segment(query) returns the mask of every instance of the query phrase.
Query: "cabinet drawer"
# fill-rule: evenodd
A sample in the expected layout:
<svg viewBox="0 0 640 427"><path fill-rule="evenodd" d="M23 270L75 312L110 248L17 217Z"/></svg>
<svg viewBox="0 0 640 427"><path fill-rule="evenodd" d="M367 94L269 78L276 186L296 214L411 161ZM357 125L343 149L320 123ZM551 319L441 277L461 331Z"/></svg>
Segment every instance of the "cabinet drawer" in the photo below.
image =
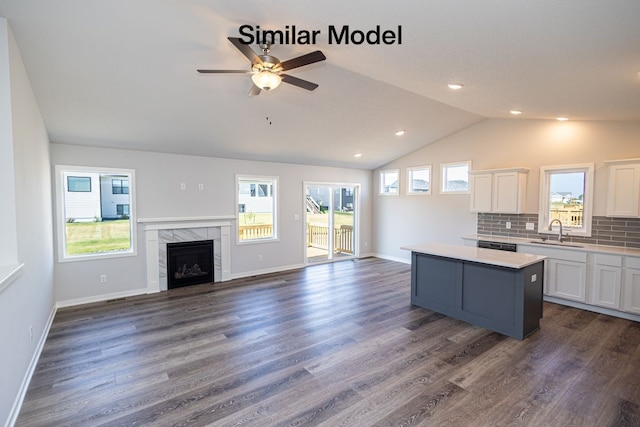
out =
<svg viewBox="0 0 640 427"><path fill-rule="evenodd" d="M596 264L617 267L622 267L622 256L617 255L601 254L595 254L594 259Z"/></svg>
<svg viewBox="0 0 640 427"><path fill-rule="evenodd" d="M634 257L626 257L626 267L640 269L640 258Z"/></svg>

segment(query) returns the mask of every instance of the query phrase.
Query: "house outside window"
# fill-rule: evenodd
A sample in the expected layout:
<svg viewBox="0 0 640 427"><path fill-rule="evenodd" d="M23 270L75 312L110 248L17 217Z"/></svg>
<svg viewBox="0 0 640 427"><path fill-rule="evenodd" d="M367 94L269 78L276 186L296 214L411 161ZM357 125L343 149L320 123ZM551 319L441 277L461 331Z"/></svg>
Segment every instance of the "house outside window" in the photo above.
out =
<svg viewBox="0 0 640 427"><path fill-rule="evenodd" d="M238 211L237 229L238 243L256 243L277 240L277 189L278 177L248 176L236 176L236 192Z"/></svg>
<svg viewBox="0 0 640 427"><path fill-rule="evenodd" d="M129 205L127 204L117 204L116 207L117 215L121 217L130 215L129 214Z"/></svg>
<svg viewBox="0 0 640 427"><path fill-rule="evenodd" d="M427 195L431 194L431 166L412 167L407 169L407 195Z"/></svg>
<svg viewBox="0 0 640 427"><path fill-rule="evenodd" d="M471 169L471 161L464 161L466 162L447 163L441 165L441 194L469 194L469 180L468 173Z"/></svg>
<svg viewBox="0 0 640 427"><path fill-rule="evenodd" d="M379 195L399 195L399 169L394 169L392 170L383 170L379 172Z"/></svg>
<svg viewBox="0 0 640 427"><path fill-rule="evenodd" d="M124 179L112 179L112 194L129 194L129 185L128 180Z"/></svg>
<svg viewBox="0 0 640 427"><path fill-rule="evenodd" d="M540 168L540 174L539 233L558 234L560 227L555 220L561 221L563 232L576 236L582 236L587 237L591 236L591 224L593 197L594 164L578 164L574 165L548 166Z"/></svg>
<svg viewBox="0 0 640 427"><path fill-rule="evenodd" d="M135 200L133 192L134 170L56 165L56 221L58 256L59 262L76 261L89 259L131 256L136 254L135 229Z"/></svg>
<svg viewBox="0 0 640 427"><path fill-rule="evenodd" d="M91 177L67 176L67 191L72 192L91 192Z"/></svg>

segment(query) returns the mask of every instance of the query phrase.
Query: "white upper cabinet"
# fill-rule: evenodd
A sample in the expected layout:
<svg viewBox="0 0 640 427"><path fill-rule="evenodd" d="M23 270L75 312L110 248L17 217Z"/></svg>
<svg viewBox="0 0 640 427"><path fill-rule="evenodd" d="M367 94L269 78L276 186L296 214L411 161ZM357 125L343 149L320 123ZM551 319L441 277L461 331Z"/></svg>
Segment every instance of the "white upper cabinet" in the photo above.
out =
<svg viewBox="0 0 640 427"><path fill-rule="evenodd" d="M606 215L610 217L640 217L640 159L630 159L604 162L608 165L608 185L607 198Z"/></svg>
<svg viewBox="0 0 640 427"><path fill-rule="evenodd" d="M511 213L515 214L524 212L524 207L528 169L522 168L515 168L511 169L506 169L475 171L469 172L470 177L471 199L471 212L477 212Z"/></svg>

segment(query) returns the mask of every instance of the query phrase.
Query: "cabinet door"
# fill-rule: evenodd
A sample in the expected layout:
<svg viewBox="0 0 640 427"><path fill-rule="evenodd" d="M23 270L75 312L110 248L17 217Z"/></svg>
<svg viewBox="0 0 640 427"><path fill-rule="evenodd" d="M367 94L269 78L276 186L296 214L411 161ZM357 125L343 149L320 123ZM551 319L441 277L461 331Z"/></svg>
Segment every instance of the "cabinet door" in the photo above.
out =
<svg viewBox="0 0 640 427"><path fill-rule="evenodd" d="M486 174L478 174L470 175L471 198L471 212L492 212L492 176L491 172Z"/></svg>
<svg viewBox="0 0 640 427"><path fill-rule="evenodd" d="M629 268L625 270L624 297L623 310L631 313L640 314L640 269L633 269Z"/></svg>
<svg viewBox="0 0 640 427"><path fill-rule="evenodd" d="M614 309L620 309L621 281L621 268L618 267L596 264L593 270L593 295L592 293L593 304Z"/></svg>
<svg viewBox="0 0 640 427"><path fill-rule="evenodd" d="M493 177L493 202L492 209L494 212L505 213L519 213L519 189L518 180L519 174L515 172L510 172L508 173L495 173Z"/></svg>
<svg viewBox="0 0 640 427"><path fill-rule="evenodd" d="M549 270L548 279L548 294L552 296L583 302L585 302L586 296L586 264L578 262L554 259L549 259L547 265Z"/></svg>
<svg viewBox="0 0 640 427"><path fill-rule="evenodd" d="M607 203L607 216L618 217L640 217L640 165L636 164L627 164L625 165L610 165L609 168Z"/></svg>

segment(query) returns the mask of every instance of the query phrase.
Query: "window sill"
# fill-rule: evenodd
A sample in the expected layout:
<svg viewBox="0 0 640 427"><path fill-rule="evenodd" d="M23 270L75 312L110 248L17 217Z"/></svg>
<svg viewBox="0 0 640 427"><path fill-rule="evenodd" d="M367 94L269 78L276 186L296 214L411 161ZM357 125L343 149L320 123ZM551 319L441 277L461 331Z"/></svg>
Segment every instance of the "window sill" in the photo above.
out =
<svg viewBox="0 0 640 427"><path fill-rule="evenodd" d="M0 266L0 293L4 291L10 284L14 282L21 273L24 265L24 263L19 263L21 264L3 265Z"/></svg>

